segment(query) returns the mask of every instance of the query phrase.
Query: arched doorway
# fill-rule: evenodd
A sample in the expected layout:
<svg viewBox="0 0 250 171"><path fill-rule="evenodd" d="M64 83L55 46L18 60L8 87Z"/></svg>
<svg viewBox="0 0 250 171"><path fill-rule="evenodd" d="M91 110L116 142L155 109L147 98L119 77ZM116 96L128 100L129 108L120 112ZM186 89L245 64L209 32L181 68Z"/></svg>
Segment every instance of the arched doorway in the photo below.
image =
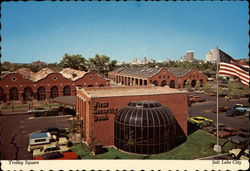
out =
<svg viewBox="0 0 250 171"><path fill-rule="evenodd" d="M183 84L183 88L186 88L188 84L188 81L186 80L184 80Z"/></svg>
<svg viewBox="0 0 250 171"><path fill-rule="evenodd" d="M172 80L170 82L170 88L175 88L175 82L176 81Z"/></svg>
<svg viewBox="0 0 250 171"><path fill-rule="evenodd" d="M202 78L200 81L200 87L203 87L204 86L204 82Z"/></svg>
<svg viewBox="0 0 250 171"><path fill-rule="evenodd" d="M158 86L158 82L155 80L154 79L153 84L154 86Z"/></svg>
<svg viewBox="0 0 250 171"><path fill-rule="evenodd" d="M43 87L39 87L37 90L37 100L41 101L46 99L46 95L45 88Z"/></svg>
<svg viewBox="0 0 250 171"><path fill-rule="evenodd" d="M65 86L63 89L63 96L71 96L71 90L70 86Z"/></svg>
<svg viewBox="0 0 250 171"><path fill-rule="evenodd" d="M196 85L196 80L192 80L191 85L193 87L197 86Z"/></svg>
<svg viewBox="0 0 250 171"><path fill-rule="evenodd" d="M99 87L104 87L104 85L102 84L100 84Z"/></svg>
<svg viewBox="0 0 250 171"><path fill-rule="evenodd" d="M0 87L0 101L5 101L5 97L3 89Z"/></svg>
<svg viewBox="0 0 250 171"><path fill-rule="evenodd" d="M31 88L29 87L25 87L23 91L23 100L26 101L31 101L32 99L33 92Z"/></svg>
<svg viewBox="0 0 250 171"><path fill-rule="evenodd" d="M12 100L18 100L19 99L18 94L18 89L15 87L14 87L10 89L9 99Z"/></svg>
<svg viewBox="0 0 250 171"><path fill-rule="evenodd" d="M53 99L59 95L58 91L58 87L57 86L53 86L50 91L50 98Z"/></svg>
<svg viewBox="0 0 250 171"><path fill-rule="evenodd" d="M161 83L162 88L163 87L167 85L166 79L165 81L164 79Z"/></svg>
<svg viewBox="0 0 250 171"><path fill-rule="evenodd" d="M93 85L89 85L86 87L95 87Z"/></svg>

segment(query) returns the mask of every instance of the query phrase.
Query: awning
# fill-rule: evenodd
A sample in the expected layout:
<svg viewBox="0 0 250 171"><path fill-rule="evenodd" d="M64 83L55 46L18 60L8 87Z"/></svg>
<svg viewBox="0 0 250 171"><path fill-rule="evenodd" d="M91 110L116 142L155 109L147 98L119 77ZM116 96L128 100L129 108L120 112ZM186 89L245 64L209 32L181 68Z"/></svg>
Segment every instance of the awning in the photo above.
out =
<svg viewBox="0 0 250 171"><path fill-rule="evenodd" d="M76 96L59 96L55 98L54 97L54 102L66 105L75 106L76 106Z"/></svg>

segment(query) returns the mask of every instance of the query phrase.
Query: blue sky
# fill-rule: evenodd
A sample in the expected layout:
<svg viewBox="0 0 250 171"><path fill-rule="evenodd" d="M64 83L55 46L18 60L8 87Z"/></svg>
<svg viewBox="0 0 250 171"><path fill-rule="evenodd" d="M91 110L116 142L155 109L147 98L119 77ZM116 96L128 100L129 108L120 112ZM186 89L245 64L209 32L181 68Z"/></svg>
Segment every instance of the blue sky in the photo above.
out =
<svg viewBox="0 0 250 171"><path fill-rule="evenodd" d="M178 59L184 55L186 51L193 50L197 59L204 59L207 52L218 45L223 50L235 58L248 58L248 45L249 39L248 32L249 28L248 23L248 2L237 2L6 2L2 3L1 33L2 39L1 45L2 61L26 63L39 60L47 62L59 62L65 53L72 54L80 54L87 58L93 57L97 54L105 54L118 61L131 61L134 56L141 60L145 56L149 59L153 59L163 61L167 59Z"/></svg>

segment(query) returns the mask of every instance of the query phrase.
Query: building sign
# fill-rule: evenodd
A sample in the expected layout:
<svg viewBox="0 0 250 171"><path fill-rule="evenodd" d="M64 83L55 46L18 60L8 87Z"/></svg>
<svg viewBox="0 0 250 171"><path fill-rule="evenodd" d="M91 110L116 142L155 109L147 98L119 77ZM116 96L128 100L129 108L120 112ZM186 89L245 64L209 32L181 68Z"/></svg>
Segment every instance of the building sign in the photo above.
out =
<svg viewBox="0 0 250 171"><path fill-rule="evenodd" d="M99 103L101 102L94 102L94 106L93 106L94 108L93 113L94 117L94 121L96 122L98 121L102 121L109 120L109 116L107 115L112 114L116 114L118 110L117 108L111 108L109 107L109 103L107 102Z"/></svg>

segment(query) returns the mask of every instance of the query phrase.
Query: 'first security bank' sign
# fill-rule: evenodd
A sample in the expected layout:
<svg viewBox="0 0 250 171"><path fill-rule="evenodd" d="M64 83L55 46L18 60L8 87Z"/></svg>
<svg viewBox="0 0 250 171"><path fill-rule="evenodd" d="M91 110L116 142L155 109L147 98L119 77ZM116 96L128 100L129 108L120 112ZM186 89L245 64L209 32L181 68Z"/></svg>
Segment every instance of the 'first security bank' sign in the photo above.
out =
<svg viewBox="0 0 250 171"><path fill-rule="evenodd" d="M101 102L94 102L94 111L93 109L94 120L95 122L100 121L102 121L109 120L109 119L108 115L111 114L116 114L118 110L117 108L111 108L109 107L109 103L107 102L99 103Z"/></svg>

